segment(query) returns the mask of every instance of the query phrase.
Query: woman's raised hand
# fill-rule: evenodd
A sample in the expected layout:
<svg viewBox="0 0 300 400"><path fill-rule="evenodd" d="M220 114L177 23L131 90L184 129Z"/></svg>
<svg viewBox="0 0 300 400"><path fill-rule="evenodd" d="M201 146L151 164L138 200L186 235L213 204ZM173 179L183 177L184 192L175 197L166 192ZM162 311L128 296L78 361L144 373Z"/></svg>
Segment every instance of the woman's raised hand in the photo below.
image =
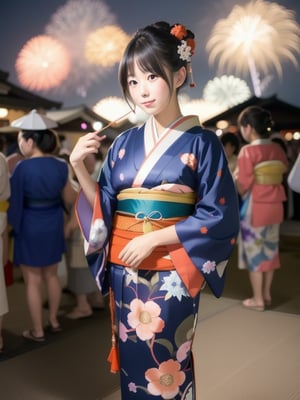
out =
<svg viewBox="0 0 300 400"><path fill-rule="evenodd" d="M70 162L72 166L76 166L77 162L82 162L88 154L96 153L99 151L102 141L106 139L106 135L99 136L99 131L95 131L86 134L80 137L74 147L70 155Z"/></svg>

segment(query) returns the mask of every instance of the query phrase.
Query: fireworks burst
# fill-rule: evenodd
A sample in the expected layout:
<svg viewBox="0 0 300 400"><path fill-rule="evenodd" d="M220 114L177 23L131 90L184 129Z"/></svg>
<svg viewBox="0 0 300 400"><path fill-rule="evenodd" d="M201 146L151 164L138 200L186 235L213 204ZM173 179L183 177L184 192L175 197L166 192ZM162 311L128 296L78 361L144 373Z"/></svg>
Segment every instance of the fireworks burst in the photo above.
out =
<svg viewBox="0 0 300 400"><path fill-rule="evenodd" d="M92 64L108 67L113 66L114 64L119 62L121 58L126 46L129 42L130 38L119 26L110 25L99 29L89 34L86 43L85 51L85 55L88 61Z"/></svg>
<svg viewBox="0 0 300 400"><path fill-rule="evenodd" d="M222 107L229 108L245 101L251 96L251 92L246 82L242 80L231 75L231 76L224 75L220 77L216 77L208 82L204 88L203 93L203 97L206 101L220 105Z"/></svg>
<svg viewBox="0 0 300 400"><path fill-rule="evenodd" d="M109 121L117 120L117 124L120 125L128 116L127 114L131 111L127 103L121 98L115 96L111 96L102 99L97 102L93 109L96 113L104 118ZM121 117L125 115L124 119Z"/></svg>
<svg viewBox="0 0 300 400"><path fill-rule="evenodd" d="M183 115L198 115L200 122L202 122L226 110L225 108L217 104L207 101L203 99L191 99L187 96L183 96L179 95L179 101L180 107Z"/></svg>
<svg viewBox="0 0 300 400"><path fill-rule="evenodd" d="M281 61L286 60L291 62L296 66L298 65L297 61L296 54L300 52L300 28L295 19L294 12L274 3L267 2L262 0L254 0L244 6L236 5L228 17L217 22L207 43L207 50L209 53L209 62L212 63L219 57L219 66L220 70L226 69L244 73L250 70L250 73L256 96L261 96L261 86L258 71L262 71L266 75L272 67L281 77L282 73Z"/></svg>
<svg viewBox="0 0 300 400"><path fill-rule="evenodd" d="M70 70L70 59L69 54L63 45L51 37L44 35L39 35L29 40L20 51L15 64L17 75L21 85L31 90L42 91L51 89L61 84L66 77L67 77Z"/></svg>
<svg viewBox="0 0 300 400"><path fill-rule="evenodd" d="M121 125L127 118L132 124L142 123L149 117L143 110L138 107L135 107L134 111L130 108L126 101L122 97L111 96L103 99L99 100L93 108L96 113L104 118L109 121L117 121L112 125L115 126Z"/></svg>
<svg viewBox="0 0 300 400"><path fill-rule="evenodd" d="M78 94L84 97L86 95L87 89L105 73L108 71L103 68L90 64L84 55L87 37L92 32L106 25L111 25L115 23L115 17L110 11L106 4L98 0L69 0L64 6L60 7L52 17L46 28L47 34L55 38L65 45L70 52L72 67L68 78L64 83L60 90L64 91L75 90Z"/></svg>

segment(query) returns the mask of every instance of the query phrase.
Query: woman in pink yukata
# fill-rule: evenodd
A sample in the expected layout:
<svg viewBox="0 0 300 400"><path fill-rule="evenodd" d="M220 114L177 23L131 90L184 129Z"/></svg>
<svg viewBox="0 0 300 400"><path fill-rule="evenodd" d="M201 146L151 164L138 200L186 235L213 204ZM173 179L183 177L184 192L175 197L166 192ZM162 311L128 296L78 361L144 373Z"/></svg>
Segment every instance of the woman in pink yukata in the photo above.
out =
<svg viewBox="0 0 300 400"><path fill-rule="evenodd" d="M82 188L77 204L77 214L85 241L86 254L90 267L103 294L110 292L112 318L113 346L109 356L112 372L120 371L122 400L181 399L195 399L195 380L191 348L195 331L201 289L205 280L216 296L220 296L223 288L227 261L234 248L239 227L237 195L221 143L213 132L203 129L196 116L182 116L177 97L179 88L185 84L195 44L193 32L178 24L171 26L165 22L158 22L138 31L129 43L120 65L119 78L125 99L133 106L138 106L150 116L143 126L130 128L117 137L109 150L97 183L90 178L83 161L89 153L97 153L104 138L94 131L81 137L71 153L70 160ZM120 365L116 363L116 350Z"/></svg>
<svg viewBox="0 0 300 400"><path fill-rule="evenodd" d="M239 268L248 270L253 294L251 298L244 300L243 305L247 308L263 312L266 306L270 306L272 301L271 292L274 271L280 267L279 250L279 227L284 218L283 202L287 199L282 182L283 174L287 171L288 163L286 155L281 146L270 139L273 123L271 115L268 111L256 106L252 106L247 108L239 115L238 122L242 136L249 144L243 147L238 156L238 167L236 177L236 186L244 201L241 211L241 233L239 243Z"/></svg>

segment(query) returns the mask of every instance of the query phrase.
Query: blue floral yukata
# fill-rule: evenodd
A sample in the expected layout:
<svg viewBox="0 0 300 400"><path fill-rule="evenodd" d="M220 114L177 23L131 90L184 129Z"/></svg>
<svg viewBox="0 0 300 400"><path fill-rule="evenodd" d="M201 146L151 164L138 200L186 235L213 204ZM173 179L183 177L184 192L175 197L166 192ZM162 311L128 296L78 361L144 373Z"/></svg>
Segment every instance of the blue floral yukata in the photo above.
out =
<svg viewBox="0 0 300 400"><path fill-rule="evenodd" d="M196 327L201 288L205 281L218 298L223 290L227 262L234 248L239 227L237 195L220 141L214 133L201 127L196 116L186 116L175 120L158 138L152 117L140 127L130 129L118 136L108 153L98 181L99 185L93 211L81 192L77 202L77 215L85 241L85 250L90 267L100 288L104 294L109 290L114 301L114 314L117 330L117 345L120 361L120 373L122 400L136 399L140 400L163 399L190 400L195 399L195 380L191 347ZM176 245L160 248L142 262L137 272L123 265L117 255L126 242L136 235L174 224L180 243Z"/></svg>

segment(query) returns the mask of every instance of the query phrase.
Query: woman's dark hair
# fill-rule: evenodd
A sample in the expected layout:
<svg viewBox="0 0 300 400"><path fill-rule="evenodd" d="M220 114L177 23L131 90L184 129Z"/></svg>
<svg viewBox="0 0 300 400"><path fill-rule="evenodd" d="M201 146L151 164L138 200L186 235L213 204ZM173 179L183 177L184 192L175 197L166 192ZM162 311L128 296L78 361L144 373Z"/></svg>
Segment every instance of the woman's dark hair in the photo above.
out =
<svg viewBox="0 0 300 400"><path fill-rule="evenodd" d="M128 75L133 74L134 62L136 61L141 69L155 74L159 76L166 81L171 91L172 89L172 83L166 71L176 72L183 66L187 65L186 61L180 59L178 52L178 47L181 41L170 32L172 28L167 22L159 21L142 29L138 30L129 43L125 51L119 67L119 80L125 100L129 102L131 101L128 85ZM194 38L193 32L187 30L189 37Z"/></svg>
<svg viewBox="0 0 300 400"><path fill-rule="evenodd" d="M259 136L266 138L270 136L274 123L272 119L271 113L267 110L257 106L249 106L241 112L238 118L238 126L247 126L248 124L256 131Z"/></svg>
<svg viewBox="0 0 300 400"><path fill-rule="evenodd" d="M59 146L59 141L57 133L54 131L49 129L47 130L22 130L22 137L27 141L28 139L32 139L35 144L41 152L48 154L54 154L57 150Z"/></svg>
<svg viewBox="0 0 300 400"><path fill-rule="evenodd" d="M227 132L223 134L220 139L223 146L226 146L227 143L230 143L235 148L234 153L236 155L239 153L240 143L238 136L236 134L229 132Z"/></svg>

